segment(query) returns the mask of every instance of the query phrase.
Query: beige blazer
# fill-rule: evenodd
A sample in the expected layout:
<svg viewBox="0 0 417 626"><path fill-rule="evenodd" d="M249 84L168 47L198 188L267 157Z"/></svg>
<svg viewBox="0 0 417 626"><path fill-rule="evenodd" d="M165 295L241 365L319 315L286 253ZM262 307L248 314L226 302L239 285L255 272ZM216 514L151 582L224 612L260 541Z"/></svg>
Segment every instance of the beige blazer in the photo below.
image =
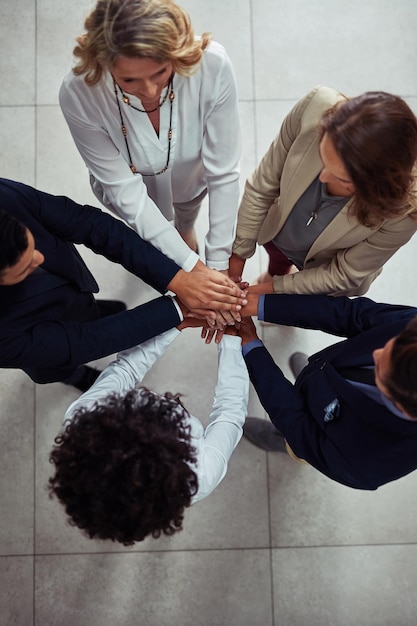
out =
<svg viewBox="0 0 417 626"><path fill-rule="evenodd" d="M248 179L239 209L236 236L232 251L245 260L254 254L257 244L262 245L272 240L282 228L295 203L319 174L323 166L320 158L317 128L323 112L345 97L338 91L319 85L299 101L285 119L279 133L256 169ZM417 222L408 215L400 218L386 220L376 228L363 227L348 212L352 201L349 201L313 243L306 257L303 270L289 275L274 277L274 290L278 293L321 293L335 295L360 295L366 292L372 282L381 271L384 264L397 250L409 240L417 228ZM410 211L415 211L416 207L410 207Z"/></svg>

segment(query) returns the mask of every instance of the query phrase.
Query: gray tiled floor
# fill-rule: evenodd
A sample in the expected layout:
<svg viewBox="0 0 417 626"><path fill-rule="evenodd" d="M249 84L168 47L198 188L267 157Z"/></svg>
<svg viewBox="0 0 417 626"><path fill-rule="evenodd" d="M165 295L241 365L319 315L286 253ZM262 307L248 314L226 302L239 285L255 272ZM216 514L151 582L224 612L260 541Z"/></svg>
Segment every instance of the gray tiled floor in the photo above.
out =
<svg viewBox="0 0 417 626"><path fill-rule="evenodd" d="M130 549L87 540L67 523L59 506L49 499L45 488L49 474L48 452L67 406L77 396L76 391L59 384L36 386L21 371L0 371L1 416L0 423L1 474L0 479L0 622L2 626L166 626L414 626L417 622L417 597L414 584L417 567L417 473L372 493L356 492L328 480L309 467L299 466L283 455L267 455L242 440L233 458L226 479L213 495L187 512L184 532L172 539L148 540ZM316 0L187 0L182 3L189 10L197 33L209 29L227 48L237 71L243 132L242 182L262 155L292 104L316 83L325 83L353 95L369 89L383 89L403 95L417 112L417 6L415 0ZM96 203L88 187L87 174L57 107L57 93L62 76L70 66L72 45L93 2L85 0L1 0L0 39L0 115L1 175L22 181L52 193L65 194L83 203ZM159 390L183 391L188 409L203 417L208 415L216 372L216 349L204 346L193 331L187 331L148 376L147 383ZM417 243L411 242L390 261L369 294L377 300L417 304L417 288L414 269L417 261ZM103 297L123 298L131 305L151 299L155 292L112 264L89 253L84 254L100 283ZM324 334L268 326L261 329L269 349L288 374L287 358L295 348L310 352L332 341ZM264 256L261 251L248 265L248 278L253 280L263 266ZM250 414L262 415L256 396L251 395ZM198 224L201 239L207 222L203 214Z"/></svg>

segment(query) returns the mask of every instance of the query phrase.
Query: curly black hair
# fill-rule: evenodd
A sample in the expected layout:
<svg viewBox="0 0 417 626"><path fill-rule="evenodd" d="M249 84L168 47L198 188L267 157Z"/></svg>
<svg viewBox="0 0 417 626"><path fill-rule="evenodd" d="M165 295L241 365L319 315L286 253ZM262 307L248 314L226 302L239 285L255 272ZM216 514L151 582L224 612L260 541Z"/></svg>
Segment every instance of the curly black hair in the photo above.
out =
<svg viewBox="0 0 417 626"><path fill-rule="evenodd" d="M151 534L156 539L164 534L169 536L182 529L184 509L190 506L192 497L198 490L197 476L190 466L196 462L196 452L191 443L190 426L185 423L188 414L176 397L169 393L160 396L142 387L131 391L124 396L113 394L91 407L80 407L65 425L62 433L56 437L49 461L55 465L55 475L49 479L48 487L51 496L55 495L63 504L72 524L78 527L91 538L109 539L129 546Z"/></svg>

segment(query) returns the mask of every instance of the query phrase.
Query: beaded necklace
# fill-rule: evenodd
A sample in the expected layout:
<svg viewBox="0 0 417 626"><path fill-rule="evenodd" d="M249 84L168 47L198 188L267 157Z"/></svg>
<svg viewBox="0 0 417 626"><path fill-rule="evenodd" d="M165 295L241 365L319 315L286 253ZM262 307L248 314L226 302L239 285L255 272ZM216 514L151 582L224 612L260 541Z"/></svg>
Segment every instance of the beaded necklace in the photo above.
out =
<svg viewBox="0 0 417 626"><path fill-rule="evenodd" d="M168 169L170 158L172 134L172 126L173 104L175 96L173 85L173 75L171 75L165 94L158 106L151 110L140 109L131 104L129 98L124 93L113 77L113 81L114 91L119 113L122 133L123 134L129 159L129 166L133 174L138 174L136 167L133 164L130 150L127 138L127 130L125 125L118 94L117 88L119 89L123 102L132 108L142 113L152 113L159 109L169 97L170 107L170 113L168 135L168 144L167 159L165 167L159 171L152 174L142 174L142 176L154 176L162 174Z"/></svg>

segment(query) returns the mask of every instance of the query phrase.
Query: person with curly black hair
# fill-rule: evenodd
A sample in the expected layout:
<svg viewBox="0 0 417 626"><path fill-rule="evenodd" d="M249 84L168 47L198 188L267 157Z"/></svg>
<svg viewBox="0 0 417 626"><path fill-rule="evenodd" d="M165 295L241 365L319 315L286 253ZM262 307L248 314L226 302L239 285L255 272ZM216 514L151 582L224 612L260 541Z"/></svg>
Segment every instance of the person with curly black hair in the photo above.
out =
<svg viewBox="0 0 417 626"><path fill-rule="evenodd" d="M169 536L182 529L185 509L210 494L225 476L229 458L241 438L247 407L249 387L248 376L241 352L241 340L232 326L218 345L218 376L209 424L205 429L199 419L189 414L179 401L179 397L168 393L160 395L143 387L136 389L153 363L161 356L183 328L196 323L188 319L179 326L122 353L105 369L92 387L70 406L66 413L63 430L56 439L50 458L56 473L49 479L49 491L63 503L72 525L78 527L91 538L108 539L129 545L150 535L157 538L164 534Z"/></svg>

